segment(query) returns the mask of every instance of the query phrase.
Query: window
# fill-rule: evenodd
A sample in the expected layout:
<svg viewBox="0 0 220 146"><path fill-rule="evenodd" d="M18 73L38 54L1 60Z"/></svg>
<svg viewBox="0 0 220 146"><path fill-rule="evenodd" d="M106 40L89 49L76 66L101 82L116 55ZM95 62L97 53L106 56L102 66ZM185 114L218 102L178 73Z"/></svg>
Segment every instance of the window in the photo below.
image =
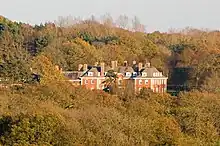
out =
<svg viewBox="0 0 220 146"><path fill-rule="evenodd" d="M140 92L142 88L139 88L139 90Z"/></svg>
<svg viewBox="0 0 220 146"><path fill-rule="evenodd" d="M126 76L131 76L131 73L130 72L126 72Z"/></svg>
<svg viewBox="0 0 220 146"><path fill-rule="evenodd" d="M148 73L144 72L142 74L143 77L146 77L148 75L146 74Z"/></svg>
<svg viewBox="0 0 220 146"><path fill-rule="evenodd" d="M88 80L85 80L85 84L88 84Z"/></svg>
<svg viewBox="0 0 220 146"><path fill-rule="evenodd" d="M93 79L91 80L91 84L94 84L95 83Z"/></svg>
<svg viewBox="0 0 220 146"><path fill-rule="evenodd" d="M139 84L141 85L142 84L142 80L139 80Z"/></svg>
<svg viewBox="0 0 220 146"><path fill-rule="evenodd" d="M137 76L137 72L133 72L133 76Z"/></svg>
<svg viewBox="0 0 220 146"><path fill-rule="evenodd" d="M154 78L156 75L156 73L153 73Z"/></svg>
<svg viewBox="0 0 220 146"><path fill-rule="evenodd" d="M145 80L145 84L148 84L148 80Z"/></svg>
<svg viewBox="0 0 220 146"><path fill-rule="evenodd" d="M88 76L93 76L93 72L88 72Z"/></svg>
<svg viewBox="0 0 220 146"><path fill-rule="evenodd" d="M100 74L102 73L98 72L98 76L102 75Z"/></svg>

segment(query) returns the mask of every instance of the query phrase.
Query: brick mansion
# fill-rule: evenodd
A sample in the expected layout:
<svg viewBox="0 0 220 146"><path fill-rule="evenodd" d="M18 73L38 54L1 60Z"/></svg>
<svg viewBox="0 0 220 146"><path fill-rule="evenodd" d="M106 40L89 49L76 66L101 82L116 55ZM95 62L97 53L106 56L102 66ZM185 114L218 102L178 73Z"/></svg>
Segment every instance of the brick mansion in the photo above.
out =
<svg viewBox="0 0 220 146"><path fill-rule="evenodd" d="M111 65L104 65L106 64L102 62L100 63L97 62L93 65L83 64L79 64L78 66L78 70L76 71L62 71L62 72L68 79L72 83L77 86L80 85L92 90L94 89L99 90L103 90L106 86L107 85L102 82L106 80L106 75L108 71L112 71L117 76L116 81L116 83L120 89L121 88L128 86L132 87L136 93L137 92L139 91L143 88L148 88L152 90L153 92L162 93L166 92L167 88L167 80L168 78L164 76L162 72L159 71L154 67L147 61L143 63L141 62L138 63L134 60L130 66L126 60L123 65L119 66L117 61L111 61Z"/></svg>

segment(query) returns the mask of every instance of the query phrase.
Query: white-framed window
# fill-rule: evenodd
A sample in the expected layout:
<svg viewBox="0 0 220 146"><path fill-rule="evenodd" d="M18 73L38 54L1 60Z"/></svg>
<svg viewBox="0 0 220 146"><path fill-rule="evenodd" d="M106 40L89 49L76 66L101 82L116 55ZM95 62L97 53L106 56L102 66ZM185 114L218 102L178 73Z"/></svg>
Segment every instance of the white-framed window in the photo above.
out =
<svg viewBox="0 0 220 146"><path fill-rule="evenodd" d="M85 84L88 84L88 80L85 80Z"/></svg>
<svg viewBox="0 0 220 146"><path fill-rule="evenodd" d="M145 84L148 84L148 80L145 80Z"/></svg>
<svg viewBox="0 0 220 146"><path fill-rule="evenodd" d="M153 73L153 77L157 76L156 75L156 73Z"/></svg>
<svg viewBox="0 0 220 146"><path fill-rule="evenodd" d="M148 73L144 72L142 74L143 77L146 77L148 75L146 74Z"/></svg>
<svg viewBox="0 0 220 146"><path fill-rule="evenodd" d="M96 83L95 82L92 78L91 83L92 84Z"/></svg>
<svg viewBox="0 0 220 146"><path fill-rule="evenodd" d="M100 74L102 73L98 72L98 76L102 75Z"/></svg>
<svg viewBox="0 0 220 146"><path fill-rule="evenodd" d="M142 80L139 80L139 84L141 85L142 84Z"/></svg>
<svg viewBox="0 0 220 146"><path fill-rule="evenodd" d="M137 72L133 72L133 76L137 76Z"/></svg>
<svg viewBox="0 0 220 146"><path fill-rule="evenodd" d="M88 76L93 76L93 72L88 72Z"/></svg>
<svg viewBox="0 0 220 146"><path fill-rule="evenodd" d="M142 88L139 88L139 90L140 92Z"/></svg>
<svg viewBox="0 0 220 146"><path fill-rule="evenodd" d="M130 72L126 72L126 76L131 76L131 73Z"/></svg>

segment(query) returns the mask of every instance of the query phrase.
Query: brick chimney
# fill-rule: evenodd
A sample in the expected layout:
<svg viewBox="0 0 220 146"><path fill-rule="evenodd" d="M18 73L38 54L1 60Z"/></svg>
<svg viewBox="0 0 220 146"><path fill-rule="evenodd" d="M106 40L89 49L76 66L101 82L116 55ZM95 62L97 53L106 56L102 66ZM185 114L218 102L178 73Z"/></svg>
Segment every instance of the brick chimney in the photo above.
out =
<svg viewBox="0 0 220 146"><path fill-rule="evenodd" d="M151 64L150 66L150 62L146 62L145 65L145 67L150 68Z"/></svg>
<svg viewBox="0 0 220 146"><path fill-rule="evenodd" d="M87 71L88 67L87 63L86 65L85 63L83 66L83 71Z"/></svg>
<svg viewBox="0 0 220 146"><path fill-rule="evenodd" d="M149 68L151 66L150 62L146 59L145 63L145 67Z"/></svg>
<svg viewBox="0 0 220 146"><path fill-rule="evenodd" d="M111 68L113 69L117 68L115 66L115 61L111 61Z"/></svg>
<svg viewBox="0 0 220 146"><path fill-rule="evenodd" d="M136 61L134 59L133 64L134 65L136 65Z"/></svg>
<svg viewBox="0 0 220 146"><path fill-rule="evenodd" d="M117 61L114 61L115 67L116 69L117 67Z"/></svg>
<svg viewBox="0 0 220 146"><path fill-rule="evenodd" d="M78 71L82 71L81 70L83 67L82 63L81 65L80 63L78 66Z"/></svg>
<svg viewBox="0 0 220 146"><path fill-rule="evenodd" d="M128 67L126 66L128 66L128 62L126 61L124 61L124 66Z"/></svg>
<svg viewBox="0 0 220 146"><path fill-rule="evenodd" d="M105 63L103 62L100 63L101 69L101 74L100 72L101 76L104 76L105 68L104 70Z"/></svg>
<svg viewBox="0 0 220 146"><path fill-rule="evenodd" d="M141 71L143 67L143 63L139 62L138 65L138 71L140 72Z"/></svg>

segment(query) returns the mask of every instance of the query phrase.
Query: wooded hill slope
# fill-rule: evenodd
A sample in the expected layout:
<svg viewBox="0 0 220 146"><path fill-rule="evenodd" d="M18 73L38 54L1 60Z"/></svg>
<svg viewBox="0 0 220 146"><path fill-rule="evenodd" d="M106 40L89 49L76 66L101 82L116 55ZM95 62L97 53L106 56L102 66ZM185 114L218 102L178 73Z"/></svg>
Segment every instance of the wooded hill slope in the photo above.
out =
<svg viewBox="0 0 220 146"><path fill-rule="evenodd" d="M219 87L220 45L220 33L216 31L209 32L193 29L186 29L182 32L164 33L157 32L151 33L133 32L112 26L108 24L101 24L95 21L82 21L70 27L62 27L49 23L34 27L23 23L13 22L0 16L0 73L1 83L7 84L16 83L23 83L23 86L15 86L0 90L0 144L5 145L101 145L197 145L219 145L220 136L220 125L219 121L220 115ZM156 67L169 76L169 84L187 85L189 92L181 92L178 97L173 97L168 94L158 95L144 88L138 96L126 91L114 96L101 91L90 91L79 87L75 88L68 83L63 82L63 76L55 69L54 65L59 65L65 70L76 70L79 63L88 63L93 64L97 61L104 61L109 64L111 60L118 60L120 64L125 60L129 61L144 61L146 58ZM38 72L42 77L40 82L33 81L31 76L30 67Z"/></svg>

